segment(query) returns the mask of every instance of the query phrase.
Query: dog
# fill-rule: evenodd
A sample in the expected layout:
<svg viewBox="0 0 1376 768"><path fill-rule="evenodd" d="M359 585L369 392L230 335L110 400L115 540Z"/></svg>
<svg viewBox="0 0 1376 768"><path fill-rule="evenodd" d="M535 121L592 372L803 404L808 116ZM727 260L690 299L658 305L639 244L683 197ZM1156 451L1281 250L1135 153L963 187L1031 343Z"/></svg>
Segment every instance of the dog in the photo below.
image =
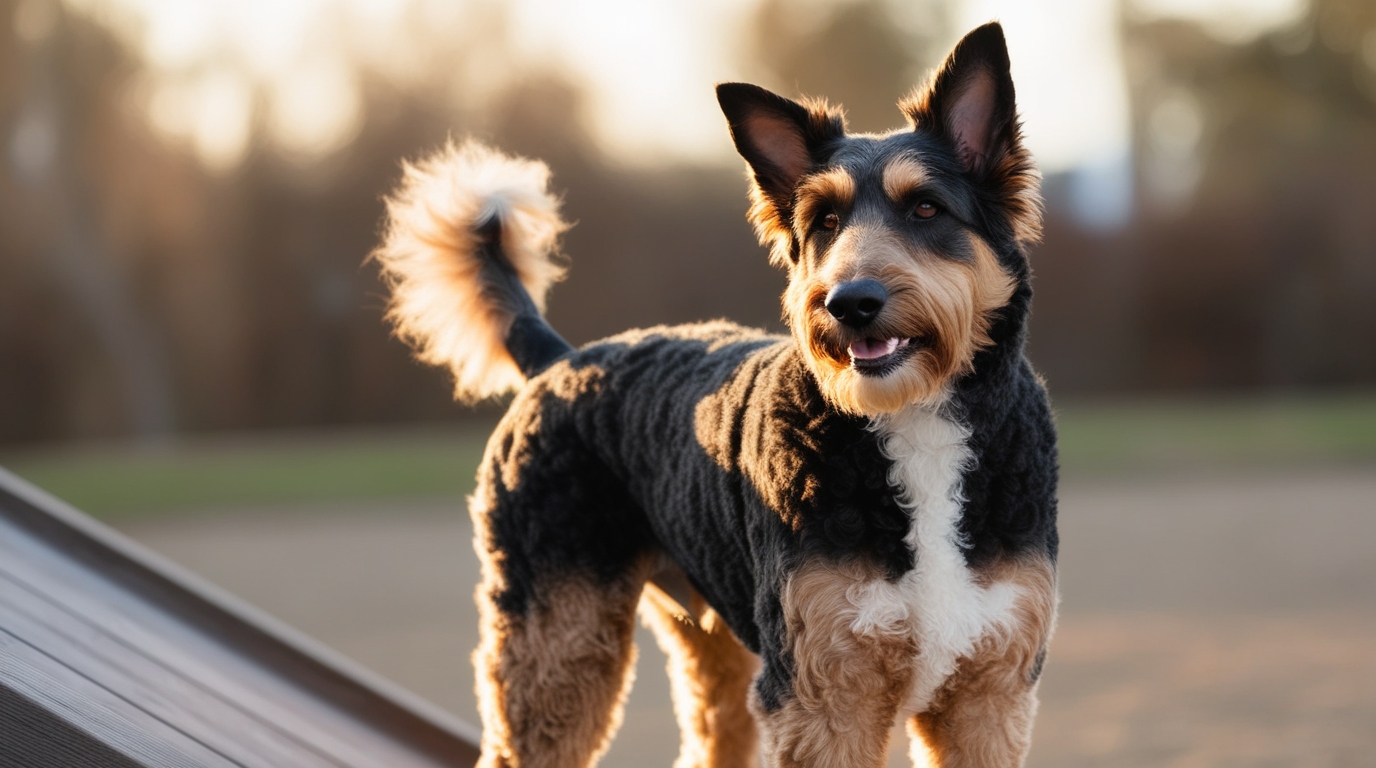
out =
<svg viewBox="0 0 1376 768"><path fill-rule="evenodd" d="M716 93L749 176L749 221L789 280L782 301L790 336L780 337L721 321L629 331L575 350L542 317L544 297L565 268L557 248L564 224L543 163L506 157L471 141L409 166L387 205L387 227L374 256L390 289L389 320L422 360L450 368L462 401L517 391L486 447L470 508L484 576L477 592L482 638L476 653L484 768L571 768L595 764L616 730L631 678L637 610L666 650L682 744L676 768L810 766L871 768L885 763L890 730L901 717L912 735L914 761L953 766L1020 766L1029 747L1038 682L1056 614L1056 451L1053 421L1043 385L1024 355L1031 291L1027 248L1041 236L1040 175L1023 145L1003 30L993 22L963 37L927 85L899 103L909 127L882 134L848 135L842 111L821 100L794 101L748 84L719 84Z"/></svg>

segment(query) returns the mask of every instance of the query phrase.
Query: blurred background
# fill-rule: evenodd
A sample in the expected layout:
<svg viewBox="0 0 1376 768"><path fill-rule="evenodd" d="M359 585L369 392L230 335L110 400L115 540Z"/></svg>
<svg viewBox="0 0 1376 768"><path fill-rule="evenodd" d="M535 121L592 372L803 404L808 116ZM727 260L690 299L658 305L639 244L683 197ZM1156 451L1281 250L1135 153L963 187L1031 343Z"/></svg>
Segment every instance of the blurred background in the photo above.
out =
<svg viewBox="0 0 1376 768"><path fill-rule="evenodd" d="M1063 440L1064 622L1048 673L1035 765L1367 765L1376 748L1376 481L1376 2L1363 0L289 0L0 0L0 462L470 719L473 568L461 502L498 407L456 407L444 373L416 365L382 322L383 291L366 256L378 237L382 196L399 177L400 162L467 134L548 162L575 227L564 241L574 268L550 298L552 324L576 344L633 326L721 317L777 329L782 282L745 224L744 176L711 93L713 82L739 79L844 103L853 130L882 130L902 123L895 105L970 27L996 17L1005 23L1028 140L1045 173L1046 239L1031 255L1037 280L1031 355L1054 393ZM669 764L675 739L654 643L642 636L641 686L608 765Z"/></svg>

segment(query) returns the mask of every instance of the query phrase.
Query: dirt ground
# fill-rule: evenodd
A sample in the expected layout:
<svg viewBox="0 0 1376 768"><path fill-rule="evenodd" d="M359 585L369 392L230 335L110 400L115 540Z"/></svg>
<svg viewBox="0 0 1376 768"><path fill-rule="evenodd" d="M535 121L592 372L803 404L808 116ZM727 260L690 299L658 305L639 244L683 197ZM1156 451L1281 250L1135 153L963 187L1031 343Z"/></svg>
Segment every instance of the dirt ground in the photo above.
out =
<svg viewBox="0 0 1376 768"><path fill-rule="evenodd" d="M1376 468L1228 476L1069 482L1062 490L1061 620L1041 689L1042 705L1030 767L1089 766L1200 768L1255 766L1376 766ZM315 508L232 510L127 526L134 537L468 720L476 720L468 655L476 640L471 594L477 575L466 516L457 500ZM601 765L616 768L671 765L677 746L660 651L641 629L638 678L620 735ZM895 739L890 765L906 765L906 745Z"/></svg>

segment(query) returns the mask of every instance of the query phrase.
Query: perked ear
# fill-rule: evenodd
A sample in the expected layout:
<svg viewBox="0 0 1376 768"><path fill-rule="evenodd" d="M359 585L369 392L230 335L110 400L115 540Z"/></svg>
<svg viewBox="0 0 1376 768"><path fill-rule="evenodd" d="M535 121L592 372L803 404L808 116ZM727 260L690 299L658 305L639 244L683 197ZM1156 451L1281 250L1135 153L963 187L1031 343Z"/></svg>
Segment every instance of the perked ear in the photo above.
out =
<svg viewBox="0 0 1376 768"><path fill-rule="evenodd" d="M845 135L844 115L821 100L811 100L801 103L786 98L754 85L739 83L722 83L715 88L719 103L726 117L735 146L750 167L754 184L750 217L762 242L768 245L779 245L781 240L787 237L793 193L799 181L823 160L828 143Z"/></svg>
<svg viewBox="0 0 1376 768"><path fill-rule="evenodd" d="M1001 24L990 22L970 32L954 48L927 87L901 102L900 106L916 128L937 132L949 139L957 150L967 171L981 172L996 164L1002 155L1017 148L1019 140L1014 91L1007 48Z"/></svg>
<svg viewBox="0 0 1376 768"><path fill-rule="evenodd" d="M914 129L934 133L947 139L958 154L964 170L993 191L1003 204L1015 238L1026 245L1040 240L1041 230L1040 176L1029 153L1023 147L1007 47L1001 25L993 21L970 32L955 47L927 86L900 102L899 107L907 115Z"/></svg>
<svg viewBox="0 0 1376 768"><path fill-rule="evenodd" d="M727 119L732 137L738 151L750 166L757 181L771 197L778 197L786 202L798 182L820 159L818 155L827 141L844 135L844 120L840 113L821 102L799 103L757 86L743 83L721 83L716 88L718 101Z"/></svg>

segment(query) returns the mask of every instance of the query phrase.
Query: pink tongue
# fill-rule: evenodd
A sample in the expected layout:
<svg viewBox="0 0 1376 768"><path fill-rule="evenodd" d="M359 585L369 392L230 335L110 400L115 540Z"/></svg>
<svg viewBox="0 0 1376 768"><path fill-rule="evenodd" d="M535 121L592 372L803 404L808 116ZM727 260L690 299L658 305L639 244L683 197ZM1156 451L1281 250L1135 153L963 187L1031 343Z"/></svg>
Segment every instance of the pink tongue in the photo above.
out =
<svg viewBox="0 0 1376 768"><path fill-rule="evenodd" d="M868 339L852 342L849 348L850 355L854 359L866 360L880 358L892 353L897 349L900 341L896 338L891 338L884 340Z"/></svg>

